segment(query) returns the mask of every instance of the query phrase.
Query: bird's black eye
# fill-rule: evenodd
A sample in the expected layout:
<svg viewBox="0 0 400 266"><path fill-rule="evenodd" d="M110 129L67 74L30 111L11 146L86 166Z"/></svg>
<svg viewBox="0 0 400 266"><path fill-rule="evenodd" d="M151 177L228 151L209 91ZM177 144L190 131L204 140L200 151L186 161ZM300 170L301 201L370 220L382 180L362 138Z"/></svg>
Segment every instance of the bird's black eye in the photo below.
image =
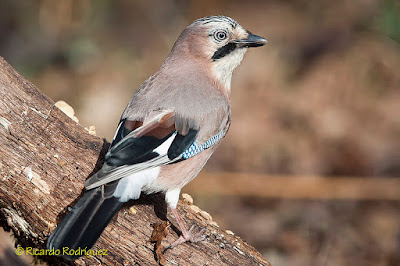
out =
<svg viewBox="0 0 400 266"><path fill-rule="evenodd" d="M224 31L216 31L213 36L215 37L213 38L217 41L221 41L225 40L228 36L226 32Z"/></svg>

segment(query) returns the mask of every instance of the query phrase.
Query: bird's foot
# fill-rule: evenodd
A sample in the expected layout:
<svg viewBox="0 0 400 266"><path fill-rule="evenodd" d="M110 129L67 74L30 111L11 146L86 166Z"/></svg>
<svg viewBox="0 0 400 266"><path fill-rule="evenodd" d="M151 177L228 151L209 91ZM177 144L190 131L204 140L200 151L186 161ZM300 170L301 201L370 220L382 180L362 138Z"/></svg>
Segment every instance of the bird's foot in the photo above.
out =
<svg viewBox="0 0 400 266"><path fill-rule="evenodd" d="M205 227L198 232L197 233L193 233L193 231L195 227L195 225L194 225L187 231L182 233L182 235L174 242L165 248L164 251L168 250L166 249L171 249L177 246L186 242L190 242L194 243L199 242L205 240L206 236L204 235L203 234L205 230Z"/></svg>

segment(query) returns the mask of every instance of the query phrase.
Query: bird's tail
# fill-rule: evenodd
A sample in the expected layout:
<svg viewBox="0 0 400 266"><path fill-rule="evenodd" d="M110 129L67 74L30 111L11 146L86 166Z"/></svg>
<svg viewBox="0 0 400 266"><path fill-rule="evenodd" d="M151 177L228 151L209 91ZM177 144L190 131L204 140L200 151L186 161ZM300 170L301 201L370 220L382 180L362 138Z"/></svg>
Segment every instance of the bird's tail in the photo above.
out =
<svg viewBox="0 0 400 266"><path fill-rule="evenodd" d="M85 255L85 249L88 253L90 248L94 245L104 229L123 203L118 200L118 198L112 196L112 187L102 186L85 192L83 196L52 233L49 238L47 244L47 248L56 252L55 254L71 260L75 260L81 256Z"/></svg>

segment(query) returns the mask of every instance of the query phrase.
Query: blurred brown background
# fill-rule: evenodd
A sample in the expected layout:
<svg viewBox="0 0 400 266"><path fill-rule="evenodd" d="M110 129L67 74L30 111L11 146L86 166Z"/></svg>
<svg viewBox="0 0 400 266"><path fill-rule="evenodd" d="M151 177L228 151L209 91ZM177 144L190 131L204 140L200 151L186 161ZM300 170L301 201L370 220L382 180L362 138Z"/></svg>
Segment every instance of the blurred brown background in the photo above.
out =
<svg viewBox="0 0 400 266"><path fill-rule="evenodd" d="M249 51L240 67L235 71L232 82L233 122L228 135L203 171L211 173L234 172L265 175L265 181L259 186L268 186L269 175L285 177L295 175L340 178L388 179L400 177L400 2L395 0L380 1L376 0L332 1L327 0L249 1L192 1L65 0L61 1L45 0L40 1L2 0L0 4L0 55L54 101L63 100L71 105L83 126L95 125L99 136L111 140L123 109L138 86L159 67L182 30L196 18L212 15L229 15L252 32L268 39L269 45ZM208 211L221 227L230 229L254 246L275 266L288 265L400 265L400 205L398 200L376 199L309 199L292 197L226 196L215 194L211 196L196 190L196 180L186 189L195 197L195 204ZM12 252L0 246L0 264L7 264L5 258Z"/></svg>

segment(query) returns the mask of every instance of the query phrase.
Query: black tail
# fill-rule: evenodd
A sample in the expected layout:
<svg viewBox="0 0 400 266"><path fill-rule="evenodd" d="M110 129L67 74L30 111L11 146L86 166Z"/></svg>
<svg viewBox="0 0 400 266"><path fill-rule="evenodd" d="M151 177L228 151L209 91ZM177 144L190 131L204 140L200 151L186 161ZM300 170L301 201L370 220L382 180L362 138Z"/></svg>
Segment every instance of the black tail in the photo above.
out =
<svg viewBox="0 0 400 266"><path fill-rule="evenodd" d="M114 215L119 209L123 203L118 200L118 198L112 196L112 193L107 193L107 191L113 188L103 186L87 191L83 196L52 233L49 238L47 244L47 249L57 251L58 255L71 260L74 260L86 254L82 250L86 248L87 252L92 247L100 236L102 232Z"/></svg>

